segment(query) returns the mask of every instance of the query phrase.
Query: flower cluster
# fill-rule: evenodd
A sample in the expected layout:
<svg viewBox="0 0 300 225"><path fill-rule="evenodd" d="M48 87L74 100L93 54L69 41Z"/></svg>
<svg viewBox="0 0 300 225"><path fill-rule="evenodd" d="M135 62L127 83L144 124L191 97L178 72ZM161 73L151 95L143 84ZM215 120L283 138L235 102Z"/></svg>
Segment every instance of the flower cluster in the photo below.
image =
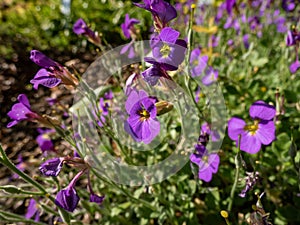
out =
<svg viewBox="0 0 300 225"><path fill-rule="evenodd" d="M209 136L211 135L213 140L217 140L219 138L217 133L215 131L211 131L208 124L204 123L201 127L200 135L198 139L198 143L195 146L195 153L191 154L190 159L191 162L195 163L198 167L198 178L206 182L210 182L212 179L212 175L216 173L217 173L220 161L220 156L216 153L208 153L206 146L209 140Z"/></svg>
<svg viewBox="0 0 300 225"><path fill-rule="evenodd" d="M298 51L300 42L300 31L298 31L294 26L291 31L290 29L287 33L286 44L288 46L294 46L295 54L296 54L296 58L295 62L293 62L290 66L290 71L291 73L295 73L300 67L299 55Z"/></svg>

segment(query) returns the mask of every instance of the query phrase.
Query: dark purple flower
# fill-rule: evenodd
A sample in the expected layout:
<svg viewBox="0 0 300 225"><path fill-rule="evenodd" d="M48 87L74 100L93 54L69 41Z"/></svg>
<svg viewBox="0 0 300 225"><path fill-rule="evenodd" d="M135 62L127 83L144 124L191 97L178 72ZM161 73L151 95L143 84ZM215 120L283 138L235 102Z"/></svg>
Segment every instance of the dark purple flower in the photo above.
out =
<svg viewBox="0 0 300 225"><path fill-rule="evenodd" d="M248 49L250 45L249 42L249 34L245 34L243 37L243 43L246 49Z"/></svg>
<svg viewBox="0 0 300 225"><path fill-rule="evenodd" d="M286 45L289 46L297 45L298 42L299 44L300 40L300 32L298 33L296 29L291 29L293 30L288 30L287 35L286 41Z"/></svg>
<svg viewBox="0 0 300 225"><path fill-rule="evenodd" d="M125 22L121 24L121 27L124 35L128 40L131 36L131 34L135 34L134 28L134 24L136 24L140 23L140 21L134 18L130 18L128 13L127 15L126 13L125 18Z"/></svg>
<svg viewBox="0 0 300 225"><path fill-rule="evenodd" d="M49 138L49 134L54 132L56 130L50 129L40 129L39 127L38 132L41 134L37 136L36 140L38 144L42 151L42 152L49 151L54 151L54 146L52 141L50 137Z"/></svg>
<svg viewBox="0 0 300 225"><path fill-rule="evenodd" d="M42 67L35 76L30 82L34 85L34 89L38 89L38 86L41 85L50 88L54 87L62 83L66 85L76 86L78 83L78 79L72 74L64 67L58 63L49 58L45 55L37 50L32 50L30 54L31 54L30 58L33 62Z"/></svg>
<svg viewBox="0 0 300 225"><path fill-rule="evenodd" d="M282 0L282 7L285 11L289 12L294 10L296 6L296 4L295 0L287 0ZM300 1L298 0L296 0L296 1Z"/></svg>
<svg viewBox="0 0 300 225"><path fill-rule="evenodd" d="M144 80L152 86L153 86L157 84L159 78L163 77L167 79L172 80L171 78L166 71L166 70L170 69L170 67L163 63L160 63L158 62L154 59L149 57L145 57L144 60L149 63L154 65L152 65L152 66L141 73L144 78Z"/></svg>
<svg viewBox="0 0 300 225"><path fill-rule="evenodd" d="M90 194L90 202L94 202L100 205L102 204L105 198L105 195L101 196L99 196L95 194Z"/></svg>
<svg viewBox="0 0 300 225"><path fill-rule="evenodd" d="M253 154L257 153L260 149L262 144L268 145L275 140L275 126L273 120L272 120L276 114L275 107L268 104L262 101L257 101L252 104L249 111L250 115L253 120L253 124L247 125L244 120L234 117L229 120L228 125L228 134L231 139L235 141L238 146L238 141L240 134L241 136L240 145L240 149L248 153Z"/></svg>
<svg viewBox="0 0 300 225"><path fill-rule="evenodd" d="M62 158L55 158L45 161L39 168L40 171L43 175L48 176L57 176L61 170L64 162L64 159Z"/></svg>
<svg viewBox="0 0 300 225"><path fill-rule="evenodd" d="M196 144L198 145L195 145L196 152L191 155L190 158L191 162L195 163L199 167L198 178L206 182L210 182L212 179L212 174L213 174L217 173L220 160L218 154L214 153L208 154L205 146L201 144Z"/></svg>
<svg viewBox="0 0 300 225"><path fill-rule="evenodd" d="M73 212L77 206L79 201L79 197L74 187L75 187L75 185L80 176L84 173L84 171L80 171L73 179L65 189L60 190L57 194L55 201L55 204L60 207L70 212Z"/></svg>
<svg viewBox="0 0 300 225"><path fill-rule="evenodd" d="M7 114L13 121L12 120L9 124L8 122L7 128L9 128L15 125L19 122L23 120L33 120L38 119L41 117L39 115L32 111L31 112L31 107L29 103L29 101L25 94L20 94L18 97L18 99L19 103L14 104L12 107L11 112L10 110Z"/></svg>
<svg viewBox="0 0 300 225"><path fill-rule="evenodd" d="M132 91L128 97L127 102L126 100L125 106L126 110L129 116L126 122L125 120L124 129L138 142L142 141L146 144L148 144L159 134L160 130L160 124L156 117L157 116L157 112L155 104L157 102L156 98L149 97L145 91L142 90L138 91Z"/></svg>
<svg viewBox="0 0 300 225"><path fill-rule="evenodd" d="M296 72L300 67L300 61L298 60L295 61L295 62L291 64L289 68L291 73L296 73Z"/></svg>
<svg viewBox="0 0 300 225"><path fill-rule="evenodd" d="M161 29L165 27L168 22L177 17L177 13L175 8L169 3L162 0L144 0L144 4L137 3L133 3L137 6L151 12L155 23L155 26L159 29Z"/></svg>
<svg viewBox="0 0 300 225"><path fill-rule="evenodd" d="M100 45L101 41L99 36L89 28L85 22L82 18L81 18L77 20L73 26L73 32L78 35L83 35L87 37L88 39L88 40L97 45Z"/></svg>
<svg viewBox="0 0 300 225"><path fill-rule="evenodd" d="M236 4L236 0L226 0L226 2L225 3L227 12L230 16L232 14L232 10L235 4Z"/></svg>
<svg viewBox="0 0 300 225"><path fill-rule="evenodd" d="M165 27L160 33L160 34L154 37L151 41L151 45L153 53L153 56L157 62L163 64L166 70L177 70L178 66L183 62L185 56L185 52L187 47L187 43L184 40L178 39L180 34L179 32L169 27Z"/></svg>
<svg viewBox="0 0 300 225"><path fill-rule="evenodd" d="M200 76L206 67L207 65L208 60L208 56L200 56L201 52L199 48L195 48L191 53L190 61L191 67L191 76L193 77Z"/></svg>
<svg viewBox="0 0 300 225"><path fill-rule="evenodd" d="M202 79L202 83L207 86L211 85L212 84L217 81L218 75L218 70L216 70L211 67L210 67L206 70L205 75Z"/></svg>
<svg viewBox="0 0 300 225"><path fill-rule="evenodd" d="M37 206L37 201L36 203L35 199L31 198L28 206L27 211L25 215L25 218L28 219L32 218L35 214L35 219L34 219L37 223L39 220L40 216L40 212Z"/></svg>

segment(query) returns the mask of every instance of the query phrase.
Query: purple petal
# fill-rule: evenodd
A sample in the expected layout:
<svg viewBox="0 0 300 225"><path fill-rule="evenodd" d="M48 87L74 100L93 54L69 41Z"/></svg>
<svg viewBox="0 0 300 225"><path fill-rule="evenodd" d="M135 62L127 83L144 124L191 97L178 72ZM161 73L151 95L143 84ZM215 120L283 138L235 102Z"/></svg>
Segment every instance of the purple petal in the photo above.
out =
<svg viewBox="0 0 300 225"><path fill-rule="evenodd" d="M57 176L61 170L63 165L64 160L61 158L54 158L46 161L42 164L41 165L39 169L42 174L46 176Z"/></svg>
<svg viewBox="0 0 300 225"><path fill-rule="evenodd" d="M244 151L251 154L255 154L259 151L261 147L261 143L257 136L257 134L253 135L249 134L251 133L244 133L242 134L241 139L240 150ZM238 142L237 145L238 147Z"/></svg>
<svg viewBox="0 0 300 225"><path fill-rule="evenodd" d="M206 182L210 182L212 179L212 171L210 167L206 167L205 169L199 169L198 175L199 179L200 179Z"/></svg>
<svg viewBox="0 0 300 225"><path fill-rule="evenodd" d="M275 126L273 121L271 120L264 124L265 123L259 123L259 127L255 134L258 139L259 139L261 143L265 145L269 145L272 141L274 141L276 136L275 135Z"/></svg>
<svg viewBox="0 0 300 225"><path fill-rule="evenodd" d="M230 119L228 123L228 134L231 139L235 141L237 141L239 137L239 135L245 132L244 129L244 128L246 125L245 121L239 118L234 117Z"/></svg>
<svg viewBox="0 0 300 225"><path fill-rule="evenodd" d="M54 146L51 140L47 134L41 134L37 136L36 140L39 146L43 152L47 151L54 150Z"/></svg>
<svg viewBox="0 0 300 225"><path fill-rule="evenodd" d="M132 108L134 104L135 106L135 103L139 100L139 96L137 91L132 91L128 97L126 101L125 106L127 112L129 115Z"/></svg>
<svg viewBox="0 0 300 225"><path fill-rule="evenodd" d="M37 204L35 200L32 198L31 198L28 206L27 211L25 215L25 218L29 219L33 217L34 215L38 210L37 206L35 205Z"/></svg>
<svg viewBox="0 0 300 225"><path fill-rule="evenodd" d="M150 130L150 134L147 136L143 137L143 140L145 144L149 144L160 132L160 124L158 120L157 119L153 119L151 118L146 122L148 122L148 126Z"/></svg>
<svg viewBox="0 0 300 225"><path fill-rule="evenodd" d="M252 104L249 111L250 115L253 119L257 118L263 120L269 120L273 119L276 114L276 110L274 106L268 104L263 101L259 100Z"/></svg>
<svg viewBox="0 0 300 225"><path fill-rule="evenodd" d="M95 194L90 194L90 202L94 202L100 205L101 204L102 204L105 198L105 194L104 196L99 196Z"/></svg>
<svg viewBox="0 0 300 225"><path fill-rule="evenodd" d="M169 27L165 27L167 28L162 29L161 34L160 32L159 36L161 40L161 41L169 43L175 44L175 43L177 40L180 34L179 32Z"/></svg>
<svg viewBox="0 0 300 225"><path fill-rule="evenodd" d="M38 71L38 72L35 76L30 82L31 83L34 85L34 89L36 89L37 90L39 85L42 85L49 88L52 88L60 84L61 83L61 79L57 78L49 73L47 70L43 69L42 69Z"/></svg>
<svg viewBox="0 0 300 225"><path fill-rule="evenodd" d="M26 115L30 114L31 112L28 108L21 103L16 103L18 104L14 104L11 110L12 111L10 111L6 114L13 120L21 121L22 120L28 119L28 117Z"/></svg>
<svg viewBox="0 0 300 225"><path fill-rule="evenodd" d="M26 95L24 94L20 94L18 97L18 101L24 105L29 109L31 108L29 101Z"/></svg>
<svg viewBox="0 0 300 225"><path fill-rule="evenodd" d="M208 163L210 167L212 172L215 173L218 171L218 167L220 162L220 158L218 154L210 154L208 157Z"/></svg>
<svg viewBox="0 0 300 225"><path fill-rule="evenodd" d="M291 73L296 73L296 72L300 67L300 61L295 61L295 62L291 64L289 68Z"/></svg>
<svg viewBox="0 0 300 225"><path fill-rule="evenodd" d="M84 34L86 31L87 26L85 22L81 17L80 19L79 19L74 23L73 28L73 32L78 35L80 34Z"/></svg>
<svg viewBox="0 0 300 225"><path fill-rule="evenodd" d="M30 59L36 64L44 68L48 69L50 67L54 67L58 66L58 63L49 58L45 55L37 50L33 50L29 53L31 54Z"/></svg>
<svg viewBox="0 0 300 225"><path fill-rule="evenodd" d="M76 190L72 187L69 187L69 186L65 189L63 189L60 191L58 193L55 200L55 204L64 209L70 212L73 212L77 206L79 201L79 197L77 194Z"/></svg>
<svg viewBox="0 0 300 225"><path fill-rule="evenodd" d="M198 154L191 154L190 159L190 161L198 165L199 164L201 160L201 156Z"/></svg>

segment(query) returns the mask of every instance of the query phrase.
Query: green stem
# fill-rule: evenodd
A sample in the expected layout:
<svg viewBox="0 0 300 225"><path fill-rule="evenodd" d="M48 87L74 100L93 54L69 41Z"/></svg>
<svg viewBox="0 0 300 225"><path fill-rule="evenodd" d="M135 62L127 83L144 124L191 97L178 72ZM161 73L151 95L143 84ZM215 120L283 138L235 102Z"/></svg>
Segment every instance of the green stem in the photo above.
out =
<svg viewBox="0 0 300 225"><path fill-rule="evenodd" d="M47 196L54 204L55 200L44 188L44 187L30 177L26 174L19 170L9 159L3 149L1 145L0 146L0 152L2 156L1 158L0 156L0 162L12 171L17 174L23 179L27 182L31 184L38 189L41 193L41 195L43 195Z"/></svg>
<svg viewBox="0 0 300 225"><path fill-rule="evenodd" d="M153 206L146 201L142 199L138 199L131 195L127 190L122 187L118 186L115 182L107 180L107 179L99 175L97 171L93 169L91 169L96 176L103 181L111 185L122 192L124 194L128 197L135 202L143 204L145 206L153 211L156 211L156 207Z"/></svg>
<svg viewBox="0 0 300 225"><path fill-rule="evenodd" d="M231 212L232 208L233 200L234 200L234 196L237 184L239 178L240 164L240 141L241 137L239 134L238 145L238 151L235 157L235 162L236 166L235 177L233 185L230 193L230 197L228 206L227 211L230 212Z"/></svg>

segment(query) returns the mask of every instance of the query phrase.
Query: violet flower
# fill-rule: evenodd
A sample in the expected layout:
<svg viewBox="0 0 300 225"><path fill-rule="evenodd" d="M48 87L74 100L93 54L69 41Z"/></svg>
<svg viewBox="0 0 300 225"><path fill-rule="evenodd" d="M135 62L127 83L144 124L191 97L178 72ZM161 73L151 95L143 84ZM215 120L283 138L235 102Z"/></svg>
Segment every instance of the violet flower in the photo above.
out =
<svg viewBox="0 0 300 225"><path fill-rule="evenodd" d="M218 70L214 69L211 67L210 67L206 70L205 75L202 79L202 83L206 86L210 86L212 84L217 81L218 75Z"/></svg>
<svg viewBox="0 0 300 225"><path fill-rule="evenodd" d="M236 4L236 0L226 0L225 4L227 12L229 15L232 15L232 10L235 4Z"/></svg>
<svg viewBox="0 0 300 225"><path fill-rule="evenodd" d="M94 202L98 204L99 205L101 205L103 202L105 198L105 195L101 196L99 196L95 194L90 194L90 202Z"/></svg>
<svg viewBox="0 0 300 225"><path fill-rule="evenodd" d="M54 159L50 159L41 164L41 166L39 168L40 172L45 176L58 176L58 175L62 168L64 162L64 158L52 158Z"/></svg>
<svg viewBox="0 0 300 225"><path fill-rule="evenodd" d="M129 59L130 59L134 58L136 54L135 52L134 45L134 41L131 41L131 42L127 44L121 49L120 54L122 54L129 53L127 54Z"/></svg>
<svg viewBox="0 0 300 225"><path fill-rule="evenodd" d="M202 51L198 48L192 50L190 59L191 69L191 76L193 77L200 76L206 67L208 62L208 56L200 56L201 52Z"/></svg>
<svg viewBox="0 0 300 225"><path fill-rule="evenodd" d="M300 62L297 58L295 62L291 64L289 68L291 73L296 73L296 72L300 67Z"/></svg>
<svg viewBox="0 0 300 225"><path fill-rule="evenodd" d="M121 27L124 35L128 40L133 34L135 37L136 33L136 32L134 28L134 24L136 24L140 23L140 21L134 18L130 18L128 13L127 15L126 13L125 18L124 24L123 22L121 25Z"/></svg>
<svg viewBox="0 0 300 225"><path fill-rule="evenodd" d="M165 28L161 30L160 34L151 39L151 45L153 53L153 56L157 62L163 64L166 70L177 70L179 65L183 62L187 45L186 41L179 39L178 39L180 34L179 32L169 27L165 27Z"/></svg>
<svg viewBox="0 0 300 225"><path fill-rule="evenodd" d="M14 104L12 107L11 111L10 111L6 114L14 121L9 122L7 126L7 128L9 128L15 125L21 121L26 120L30 120L28 121L34 120L38 120L42 118L36 113L32 111L31 112L31 107L29 103L29 101L25 94L20 94L18 97L18 99L19 103Z"/></svg>
<svg viewBox="0 0 300 225"><path fill-rule="evenodd" d="M35 219L34 219L37 223L40 219L40 211L37 206L37 201L36 203L35 199L31 198L28 206L27 211L25 215L25 218L28 219L32 218L35 214Z"/></svg>
<svg viewBox="0 0 300 225"><path fill-rule="evenodd" d="M97 33L96 33L90 29L82 18L80 18L74 23L73 28L73 32L78 35L83 35L87 37L89 41L95 44L96 45L100 45L101 43L100 37L99 37Z"/></svg>
<svg viewBox="0 0 300 225"><path fill-rule="evenodd" d="M249 34L245 34L243 37L243 43L246 49L248 49L250 45L249 40Z"/></svg>
<svg viewBox="0 0 300 225"><path fill-rule="evenodd" d="M144 4L136 3L133 4L148 11L150 11L153 17L155 25L156 28L160 30L161 29L162 29L166 26L168 22L177 17L177 13L175 8L169 3L162 0L143 0Z"/></svg>
<svg viewBox="0 0 300 225"><path fill-rule="evenodd" d="M289 12L294 10L296 6L296 4L295 0L282 0L282 7L285 11Z"/></svg>
<svg viewBox="0 0 300 225"><path fill-rule="evenodd" d="M199 168L198 177L202 180L206 182L210 182L212 179L212 174L213 174L217 173L220 160L218 154L214 153L208 154L205 146L201 144L196 144L198 145L195 145L196 152L191 155L190 158L191 162L195 163Z"/></svg>
<svg viewBox="0 0 300 225"><path fill-rule="evenodd" d="M50 129L43 129L39 128L38 131L40 135L37 136L36 140L38 144L42 151L42 152L49 151L54 151L54 146L52 141L50 137L49 138L49 134L54 132L56 130Z"/></svg>
<svg viewBox="0 0 300 225"><path fill-rule="evenodd" d="M50 88L54 87L62 83L66 85L77 86L78 84L78 79L72 74L64 67L58 63L49 58L45 55L37 50L32 50L30 54L31 54L30 59L35 63L43 68L38 71L34 78L29 82L33 84L34 89L38 89L38 86L41 85Z"/></svg>
<svg viewBox="0 0 300 225"><path fill-rule="evenodd" d="M211 140L213 141L217 141L220 140L220 133L219 135L218 131L214 130L211 130L211 125L209 123L205 122L201 125L201 133L205 134L209 134L207 135L211 136Z"/></svg>
<svg viewBox="0 0 300 225"><path fill-rule="evenodd" d="M229 120L228 125L228 134L231 139L235 141L238 147L239 136L241 136L240 145L240 149L248 153L253 154L257 153L260 149L262 144L264 145L268 145L275 140L275 126L273 120L272 120L276 114L275 107L268 104L260 100L252 104L249 111L250 115L253 120L253 124L247 125L244 120L234 117Z"/></svg>
<svg viewBox="0 0 300 225"><path fill-rule="evenodd" d="M143 142L148 145L160 132L160 124L156 117L157 116L157 112L155 104L157 102L156 98L150 97L148 95L143 89L139 91L132 91L128 97L127 102L126 100L125 106L126 110L129 115L128 119L125 122L124 127L125 131L129 133L135 141L139 142Z"/></svg>
<svg viewBox="0 0 300 225"><path fill-rule="evenodd" d="M167 79L172 80L172 79L168 74L166 71L166 70L170 69L170 66L166 65L167 64L157 62L156 60L150 57L145 57L144 60L149 63L154 65L142 72L141 74L144 78L144 80L152 86L156 85L158 81L159 78L163 77Z"/></svg>
<svg viewBox="0 0 300 225"><path fill-rule="evenodd" d="M65 189L60 190L57 194L55 201L55 204L60 207L70 212L73 212L77 206L79 201L79 197L77 193L75 188L74 188L76 183L79 178L85 171L83 170L84 171L80 171L73 179Z"/></svg>

